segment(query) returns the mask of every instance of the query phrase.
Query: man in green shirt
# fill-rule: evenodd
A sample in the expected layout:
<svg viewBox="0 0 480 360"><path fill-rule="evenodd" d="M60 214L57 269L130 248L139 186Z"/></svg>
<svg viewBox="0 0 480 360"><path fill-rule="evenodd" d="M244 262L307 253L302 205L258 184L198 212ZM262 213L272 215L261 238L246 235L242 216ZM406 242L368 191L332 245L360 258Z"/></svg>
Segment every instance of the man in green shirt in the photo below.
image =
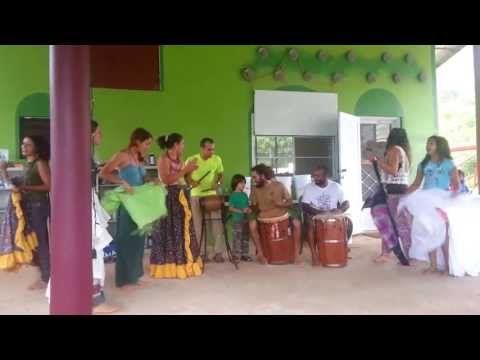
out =
<svg viewBox="0 0 480 360"><path fill-rule="evenodd" d="M191 203L193 220L197 239L200 241L202 232L202 213L200 205L201 198L217 195L217 191L223 182L223 174L224 170L222 160L219 156L215 154L215 144L213 139L205 138L200 141L200 153L188 158L187 162L195 159L198 166L197 170L190 174L187 178L189 184L192 188L191 195ZM214 262L224 262L225 243L223 229L223 225L221 221L211 221L214 241ZM207 219L221 219L222 215L220 210L212 212L205 214Z"/></svg>

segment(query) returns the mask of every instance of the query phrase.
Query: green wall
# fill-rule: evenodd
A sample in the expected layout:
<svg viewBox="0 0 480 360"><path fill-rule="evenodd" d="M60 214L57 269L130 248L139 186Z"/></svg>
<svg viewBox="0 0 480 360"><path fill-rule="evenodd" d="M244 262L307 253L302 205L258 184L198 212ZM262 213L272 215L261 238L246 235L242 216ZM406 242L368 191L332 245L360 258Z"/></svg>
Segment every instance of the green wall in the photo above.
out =
<svg viewBox="0 0 480 360"><path fill-rule="evenodd" d="M413 144L415 162L421 159L426 138L436 131L434 84L434 72L431 46L294 46L299 49L302 66L314 74L314 78L307 82L303 80L297 64L288 60L284 62L286 80L282 82L274 81L271 75L273 66L290 46L270 46L270 59L260 60L256 54L257 46L163 46L163 91L155 92L94 89L95 117L101 124L104 134L104 144L99 150L100 157L105 159L127 144L129 134L135 127L142 126L149 130L156 136L175 131L185 135L187 144L186 155L196 152L199 139L204 136L214 137L217 143L218 153L223 156L228 177L235 172L248 172L250 153L250 116L253 106L253 91L291 87L304 87L318 91L335 92L339 94L339 107L341 112L367 112L371 115L389 115L400 111ZM48 46L0 46L0 147L8 147L11 153L16 154L19 106L24 98L33 94L48 92ZM257 79L250 83L242 79L240 70L246 66L253 66L257 72ZM333 84L329 77L329 72L340 69L345 77L339 84ZM319 49L327 51L331 56L324 64L316 60L315 55ZM22 107L25 115L45 115L32 113L44 106L34 104ZM351 48L356 52L357 60L352 64L348 63L343 54ZM380 53L387 51L394 56L388 65L380 62ZM376 72L378 79L374 84L367 84L365 77L367 71ZM404 74L402 82L395 84L391 79L391 71L398 71ZM416 64L408 66L402 60L407 51L415 57ZM398 102L394 107L385 105L383 101L391 96L384 94L391 94ZM421 70L428 76L423 84L416 79L416 73ZM378 107L371 100L372 94L380 93ZM384 91L370 91L356 107L360 97L368 91L376 89ZM33 96L40 101L45 101L43 96ZM155 145L152 150L159 152Z"/></svg>

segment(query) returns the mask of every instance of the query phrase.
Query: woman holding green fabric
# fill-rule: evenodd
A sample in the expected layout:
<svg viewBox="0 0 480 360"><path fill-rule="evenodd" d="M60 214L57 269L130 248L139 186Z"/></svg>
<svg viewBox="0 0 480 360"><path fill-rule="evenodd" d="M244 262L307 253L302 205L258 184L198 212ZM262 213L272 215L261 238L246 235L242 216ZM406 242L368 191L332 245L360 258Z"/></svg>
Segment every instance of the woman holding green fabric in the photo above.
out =
<svg viewBox="0 0 480 360"><path fill-rule="evenodd" d="M203 267L193 225L189 196L185 188L184 177L197 169L196 161L190 161L185 166L181 159L184 148L183 137L179 134L174 133L167 136L163 136L158 139L158 145L165 151L158 161L158 169L160 178L167 188L166 206L169 214L157 222L152 232L152 248L150 260L150 275L154 278L171 278L184 279L201 275Z"/></svg>
<svg viewBox="0 0 480 360"><path fill-rule="evenodd" d="M123 206L121 206L118 211L117 234L115 240L117 248L116 273L116 286L123 289L128 290L142 285L145 283L140 279L144 276L143 261L145 242L144 236L135 233L137 226ZM146 130L142 128L137 128L131 135L128 148L114 155L101 171L100 176L107 181L122 186L127 193L134 193L134 186L140 186L144 184L145 169L144 168L145 156L152 143L152 135ZM113 174L118 170L118 176Z"/></svg>

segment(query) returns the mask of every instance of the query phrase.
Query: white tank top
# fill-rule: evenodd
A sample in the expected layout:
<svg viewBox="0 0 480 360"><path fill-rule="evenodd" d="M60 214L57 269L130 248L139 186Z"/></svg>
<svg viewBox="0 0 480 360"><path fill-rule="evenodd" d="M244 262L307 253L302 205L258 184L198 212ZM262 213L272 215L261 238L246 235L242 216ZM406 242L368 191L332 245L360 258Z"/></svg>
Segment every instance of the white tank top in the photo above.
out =
<svg viewBox="0 0 480 360"><path fill-rule="evenodd" d="M382 182L385 184L394 184L409 185L409 168L410 166L408 158L403 148L399 146L394 146L400 151L401 157L401 161L399 170L397 175L393 175L386 173L382 170Z"/></svg>

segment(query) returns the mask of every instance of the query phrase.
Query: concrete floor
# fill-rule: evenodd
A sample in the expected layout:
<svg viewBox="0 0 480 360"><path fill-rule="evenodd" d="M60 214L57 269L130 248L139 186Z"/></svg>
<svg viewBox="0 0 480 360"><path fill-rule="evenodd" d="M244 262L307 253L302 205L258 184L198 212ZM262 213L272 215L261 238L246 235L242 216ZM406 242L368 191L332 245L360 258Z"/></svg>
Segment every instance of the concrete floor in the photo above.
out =
<svg viewBox="0 0 480 360"><path fill-rule="evenodd" d="M351 257L348 267L341 269L313 268L309 265L308 253L305 249L306 264L302 267L292 266L263 266L254 263L242 264L240 270L236 271L231 264L209 264L203 277L186 280L154 280L145 288L129 294L123 294L113 288L113 266L108 264L107 295L111 301L122 306L121 314L480 314L480 278L454 278L437 275L425 275L421 273L424 264L418 263L409 268L398 266L395 260L387 264L374 264L372 261L380 247L379 239L367 237L356 237L352 245ZM36 276L36 269L25 268L17 273L0 273L0 314L48 314L48 306L43 292L32 292L25 289Z"/></svg>

